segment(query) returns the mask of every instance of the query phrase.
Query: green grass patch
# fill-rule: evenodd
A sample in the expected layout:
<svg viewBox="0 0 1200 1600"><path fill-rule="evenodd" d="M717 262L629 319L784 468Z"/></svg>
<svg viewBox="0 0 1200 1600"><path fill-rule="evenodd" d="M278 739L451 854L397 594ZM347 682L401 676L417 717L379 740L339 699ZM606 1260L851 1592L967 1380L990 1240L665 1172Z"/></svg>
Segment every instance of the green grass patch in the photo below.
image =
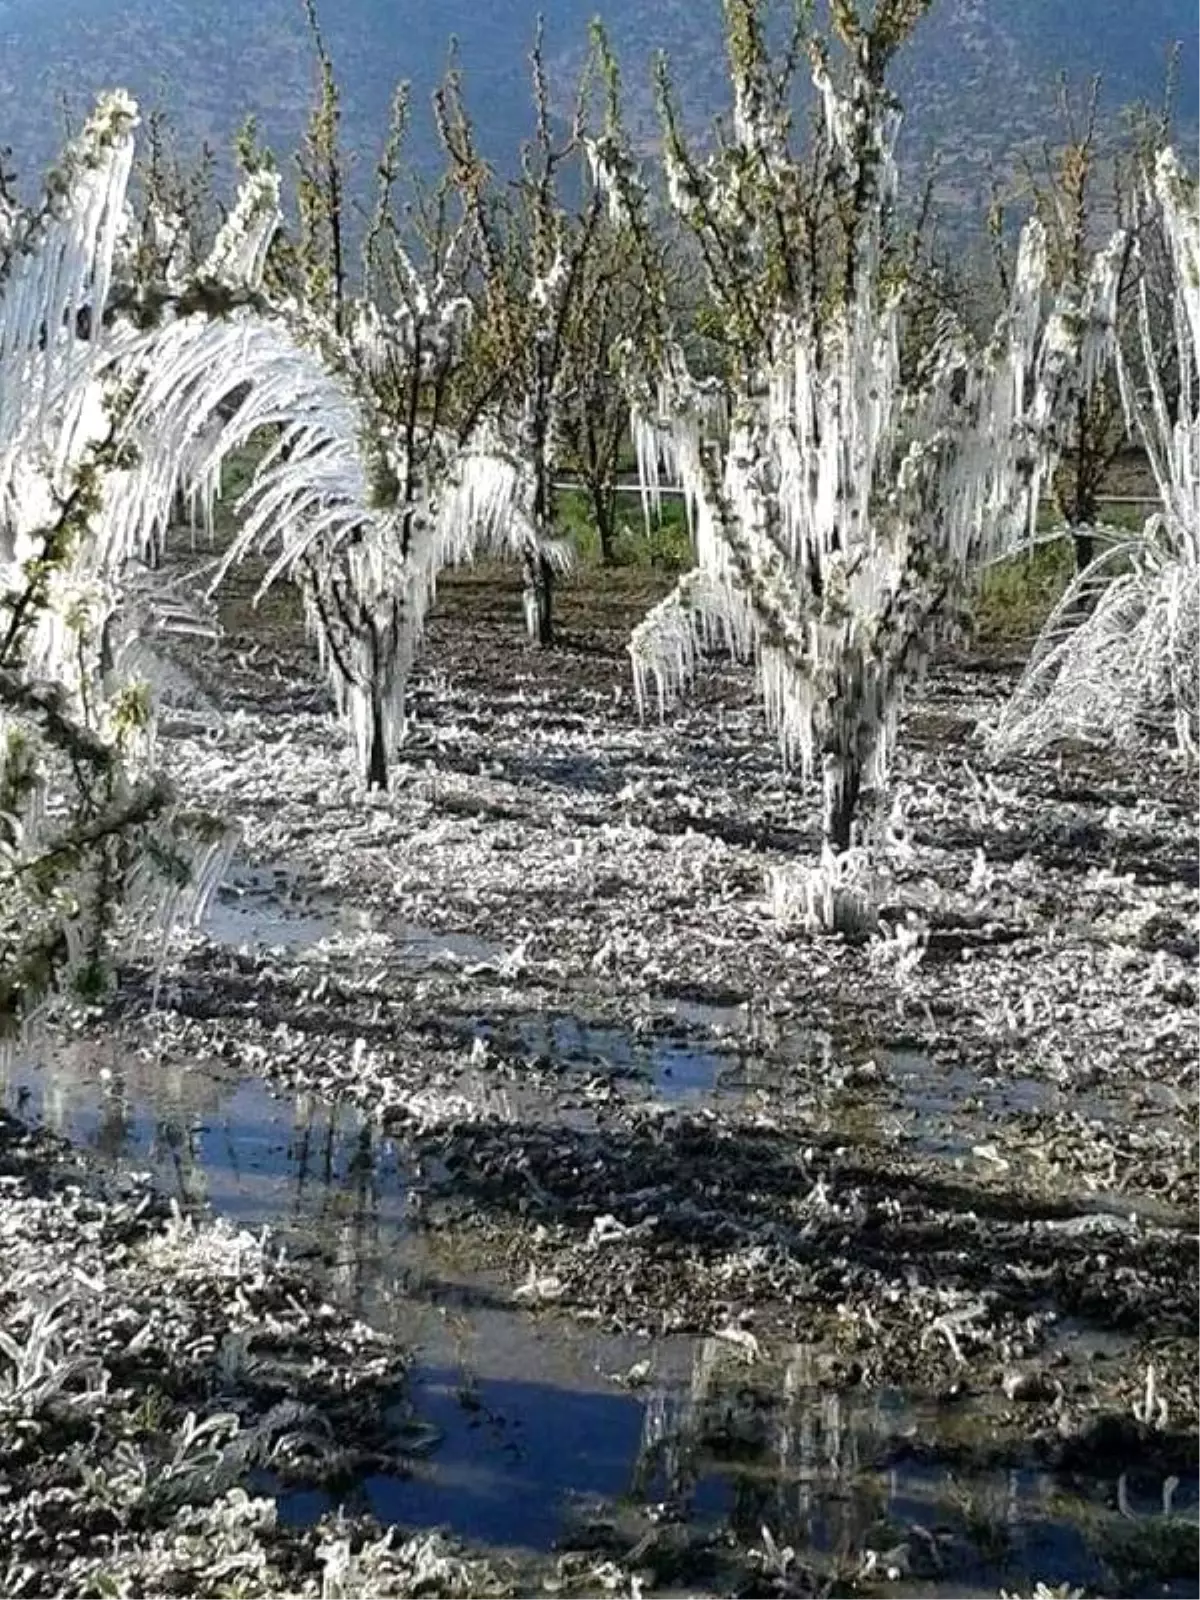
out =
<svg viewBox="0 0 1200 1600"><path fill-rule="evenodd" d="M647 530L639 497L623 494L618 499L618 527L614 550L614 565L640 567L673 574L686 572L695 562L682 501L675 497L663 499L660 517L653 518ZM560 490L556 499L557 524L562 534L570 539L578 560L585 565L599 565L601 557L598 531L585 493L575 490Z"/></svg>
<svg viewBox="0 0 1200 1600"><path fill-rule="evenodd" d="M1036 637L1074 575L1075 567L1074 551L1070 539L1064 538L1007 559L988 568L982 576L971 610L977 636L983 643L1027 642Z"/></svg>

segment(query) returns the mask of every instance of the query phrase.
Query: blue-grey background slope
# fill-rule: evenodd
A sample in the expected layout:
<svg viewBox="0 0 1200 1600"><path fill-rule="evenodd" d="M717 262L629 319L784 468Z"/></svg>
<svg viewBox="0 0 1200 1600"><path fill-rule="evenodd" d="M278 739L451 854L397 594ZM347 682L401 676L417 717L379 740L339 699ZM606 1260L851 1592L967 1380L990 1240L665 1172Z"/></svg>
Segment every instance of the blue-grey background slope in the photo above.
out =
<svg viewBox="0 0 1200 1600"><path fill-rule="evenodd" d="M122 83L145 104L160 102L169 108L187 144L206 138L223 150L247 113L256 112L266 137L282 152L294 147L313 91L313 63L300 0L0 0L0 145L9 145L26 191L60 145L65 103L77 121L98 89ZM1102 72L1109 111L1135 99L1159 100L1170 42L1182 42L1178 109L1181 132L1189 139L1197 121L1197 16L1195 0L938 0L900 66L896 81L906 104L908 151L914 162L933 146L943 153L947 185L969 206L983 189L989 160L1004 166L1017 146L1053 130L1053 78L1062 69L1078 84ZM417 109L410 154L428 164L435 149L427 98L444 67L450 35L457 37L471 103L486 153L501 166L510 166L530 124L527 52L535 24L538 0L322 0L321 18L344 91L346 140L356 151L361 183L369 180L395 80L410 79ZM690 123L700 128L726 101L719 0L543 0L547 51L557 92L564 105L585 52L588 21L599 9L619 50L634 129L648 142L655 132L649 67L654 51L667 50Z"/></svg>

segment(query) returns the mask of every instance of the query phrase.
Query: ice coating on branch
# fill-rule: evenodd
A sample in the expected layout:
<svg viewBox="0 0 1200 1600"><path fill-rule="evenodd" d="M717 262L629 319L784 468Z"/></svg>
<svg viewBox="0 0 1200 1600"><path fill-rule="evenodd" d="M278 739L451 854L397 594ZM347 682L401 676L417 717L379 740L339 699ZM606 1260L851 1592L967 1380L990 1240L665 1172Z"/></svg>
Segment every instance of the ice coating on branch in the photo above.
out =
<svg viewBox="0 0 1200 1600"><path fill-rule="evenodd" d="M149 275L159 277L168 291L178 291L187 279L186 259L187 225L184 217L174 210L165 211L156 199L147 200L143 226L143 244L149 259Z"/></svg>
<svg viewBox="0 0 1200 1600"><path fill-rule="evenodd" d="M1167 290L1170 318L1166 343L1152 321L1147 277L1139 279L1137 313L1141 376L1136 379L1124 350L1116 346L1117 374L1129 430L1145 448L1161 501L1140 535L1131 537L1116 530L1091 530L1109 546L1072 582L1045 626L1021 680L992 737L996 747L1030 750L1063 738L1103 741L1133 747L1167 738L1186 758L1196 759L1200 737L1200 415L1196 388L1200 327L1200 221L1197 217L1195 184L1185 177L1173 150L1160 152L1144 200L1143 227L1149 217L1161 227L1170 274ZM1172 415L1162 380L1173 359L1178 363L1178 401ZM1100 280L1099 264L1089 288L1091 306L1107 307L1108 284Z"/></svg>
<svg viewBox="0 0 1200 1600"><path fill-rule="evenodd" d="M221 228L200 275L228 285L258 284L262 281L268 251L280 224L280 178L276 171L262 167L244 178L235 206Z"/></svg>
<svg viewBox="0 0 1200 1600"><path fill-rule="evenodd" d="M370 302L348 302L344 335L323 315L258 295L218 297L209 314L164 321L126 354L126 365L139 376L127 434L139 443L139 462L115 515L150 529L162 524L178 491L201 493L207 508L223 462L257 436L272 440L241 503L242 524L221 569L255 551L269 558L263 588L284 577L301 588L309 627L352 735L359 767L372 783L386 782L387 760L403 734L405 685L441 568L485 549L538 553L554 563L564 554L534 527L532 477L521 448L511 449L486 415L465 440L428 417L426 385L438 387L460 358L473 309L461 286L470 233L465 223L447 242L436 270L422 270L394 238L388 258L397 305L386 313ZM275 174L254 175L204 271L210 281L256 289L278 216ZM550 300L561 292L562 265L557 255L534 289Z"/></svg>
<svg viewBox="0 0 1200 1600"><path fill-rule="evenodd" d="M131 212L125 200L138 112L127 95L107 94L49 178L40 210L6 209L0 252L0 1037L27 1024L40 1000L67 977L100 983L119 911L138 907L160 919L187 894L208 892L223 843L221 831L178 823L170 791L149 767L153 746L153 686L144 681L155 664L136 649L141 628L163 629L175 620L152 605L144 614L132 597L130 566L161 530L146 520L112 515L133 464L121 435L136 375L120 367L132 331L114 311L113 286L136 262Z"/></svg>
<svg viewBox="0 0 1200 1600"><path fill-rule="evenodd" d="M584 138L584 149L590 176L594 186L603 194L609 221L615 229L624 229L631 225L639 204L646 196L645 183L619 138L609 131L599 136Z"/></svg>
<svg viewBox="0 0 1200 1600"><path fill-rule="evenodd" d="M734 141L703 164L686 160L668 137L663 156L672 202L708 246L705 259L735 264L709 280L718 314L744 329L738 368L728 370L728 425L719 429L676 349L635 406L634 437L647 510L656 507L662 471L677 473L691 511L698 569L634 631L630 647L639 701L653 688L661 705L685 685L714 639L755 657L765 707L786 763L823 782L828 834L842 844L860 789L884 784L902 699L979 564L1029 538L1042 484L1056 457L1063 404L1091 381L1109 351L1122 240L1099 257L1082 306L1062 305L1046 319L1046 239L1036 221L1023 234L1010 305L982 350L947 320L913 384L901 378L900 351L908 308L904 283L883 273L884 224L895 183L896 110L886 93L855 68L846 93L834 85L819 54L812 65L830 157L862 194L840 299L805 278L804 262L792 262L795 285L764 302L755 275L773 247L773 210L804 190L804 177L787 148L786 121L757 64L735 73Z"/></svg>
<svg viewBox="0 0 1200 1600"><path fill-rule="evenodd" d="M116 249L127 220L124 197L133 158L137 110L127 95L119 91L102 98L78 141L69 148L48 183L46 203L39 213L16 219L4 263L2 317L0 321L0 507L8 500L15 463L34 453L51 464L53 479L61 485L81 444L75 431L87 399L87 378L99 368L101 357L96 340L77 337L77 322L85 307L98 328L108 299Z"/></svg>
<svg viewBox="0 0 1200 1600"><path fill-rule="evenodd" d="M61 684L76 708L98 671L100 635L115 606L115 579L139 546L110 539L102 493L94 515L50 547L51 531L90 491L100 454L114 435L115 392L104 376L117 338L106 329L105 316L118 248L130 225L124 196L132 164L136 106L121 92L105 96L49 180L42 210L16 217L0 281L0 596L0 638L8 640L7 665L20 661L23 674ZM33 561L45 562L44 595L15 614Z"/></svg>
<svg viewBox="0 0 1200 1600"><path fill-rule="evenodd" d="M659 380L653 387L634 383L630 413L630 425L637 463L644 521L648 532L652 519L661 516L663 482L683 484L685 492L684 506L689 528L694 537L695 500L689 490L682 460L697 461L703 439L725 440L729 430L727 395L718 379L693 380L682 352L675 343L665 346Z"/></svg>

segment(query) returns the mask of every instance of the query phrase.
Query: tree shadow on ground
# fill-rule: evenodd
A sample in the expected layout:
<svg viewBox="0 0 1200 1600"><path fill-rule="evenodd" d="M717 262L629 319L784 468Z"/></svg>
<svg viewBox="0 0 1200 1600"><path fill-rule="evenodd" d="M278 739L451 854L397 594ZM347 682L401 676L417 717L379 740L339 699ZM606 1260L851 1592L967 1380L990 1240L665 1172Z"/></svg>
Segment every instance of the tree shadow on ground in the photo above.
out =
<svg viewBox="0 0 1200 1600"><path fill-rule="evenodd" d="M914 836L916 844L945 851L984 852L990 861L1009 865L1027 857L1044 867L1065 872L1087 873L1099 867L1149 883L1168 884L1177 883L1194 888L1200 883L1200 866L1194 857L1181 857L1168 842L1124 837L1104 827L1098 820L1080 822L1036 823L1001 834L994 827L940 827L934 832L918 827Z"/></svg>

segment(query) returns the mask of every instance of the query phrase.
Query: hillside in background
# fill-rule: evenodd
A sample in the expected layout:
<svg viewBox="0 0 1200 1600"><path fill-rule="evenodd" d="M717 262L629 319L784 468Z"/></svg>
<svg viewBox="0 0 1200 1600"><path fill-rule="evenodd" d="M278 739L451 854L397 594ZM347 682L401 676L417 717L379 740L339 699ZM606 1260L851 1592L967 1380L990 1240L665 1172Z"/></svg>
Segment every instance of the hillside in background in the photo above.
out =
<svg viewBox="0 0 1200 1600"><path fill-rule="evenodd" d="M187 143L207 139L223 151L246 114L256 112L266 137L280 152L294 147L311 94L313 63L299 0L65 0L0 0L0 145L9 145L25 189L59 148L65 108L76 123L98 89L122 83L144 103L168 106ZM1189 0L939 0L899 67L896 80L907 109L907 153L914 166L939 149L946 194L973 209L985 185L989 159L1003 167L1021 144L1053 132L1053 82L1062 69L1078 84L1101 72L1108 113L1135 99L1159 100L1171 41L1182 42L1177 111L1182 142L1190 143L1197 120L1197 12ZM455 34L484 150L500 165L508 165L530 125L526 53L535 24L538 0L324 0L321 16L344 90L346 139L357 152L361 181L368 182L395 79L411 80L417 112L410 149L419 164L433 159L435 143L426 105ZM726 101L719 0L545 0L547 56L563 103L584 55L588 20L599 9L619 50L633 128L648 142L655 133L649 66L655 50L666 49L689 121L699 129Z"/></svg>

